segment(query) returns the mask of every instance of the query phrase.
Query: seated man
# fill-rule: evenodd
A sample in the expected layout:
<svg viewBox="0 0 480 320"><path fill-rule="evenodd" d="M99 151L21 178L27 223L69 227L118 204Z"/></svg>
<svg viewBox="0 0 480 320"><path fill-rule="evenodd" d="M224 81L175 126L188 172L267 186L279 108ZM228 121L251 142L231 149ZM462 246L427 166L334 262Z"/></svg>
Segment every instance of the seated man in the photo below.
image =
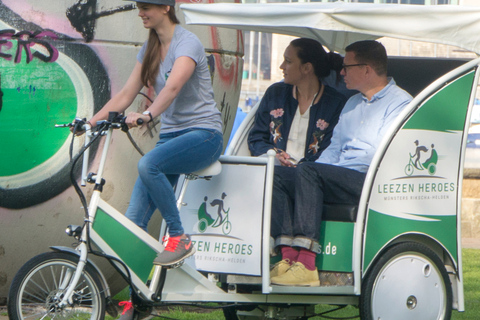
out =
<svg viewBox="0 0 480 320"><path fill-rule="evenodd" d="M282 170L290 173L276 174L281 170L275 170L272 205L272 235L275 240L275 249L282 253L282 260L274 266L271 272L271 284L286 285L320 286L315 260L316 255L319 251L319 231L322 218L323 203L358 204L366 173L373 157L385 133L393 121L412 98L409 94L397 86L394 80L387 77L387 55L384 46L376 41L366 40L347 45L342 74L348 89L354 89L360 92L349 99L342 112L338 123L333 132L331 143L315 162L306 162L299 164L295 170Z"/></svg>

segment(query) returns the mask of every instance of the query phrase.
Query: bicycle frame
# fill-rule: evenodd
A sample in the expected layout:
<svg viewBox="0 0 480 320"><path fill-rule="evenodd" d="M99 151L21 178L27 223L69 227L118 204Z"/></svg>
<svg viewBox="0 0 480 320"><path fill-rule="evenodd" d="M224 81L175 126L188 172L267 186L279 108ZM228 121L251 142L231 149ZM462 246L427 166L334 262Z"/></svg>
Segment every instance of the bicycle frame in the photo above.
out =
<svg viewBox="0 0 480 320"><path fill-rule="evenodd" d="M75 272L73 279L68 285L68 289L62 300L61 305L71 303L73 288L75 288L88 260L89 249L88 242L93 241L103 253L107 255L110 261L123 276L131 281L136 293L148 302L158 302L163 285L162 277L165 278L165 269L160 266L154 266L153 261L164 248L161 242L154 238L101 198L104 171L114 129L119 127L115 124L109 124L108 129L93 133L89 125L84 126L86 130L84 146L88 146L97 134L105 137L97 174L88 173L88 147L83 154L82 174L81 181L84 186L87 182L94 183L95 187L88 206L88 215L80 239L80 244L76 249L80 257L80 261ZM265 185L265 198L271 199L271 185L273 180L274 154L273 152L267 157L261 158L221 156L223 163L261 165L266 166ZM230 300L224 296L226 293L213 282L207 279L194 268L186 264L181 269L212 292L218 294L218 300ZM193 174L187 174L181 188L177 193L177 206L179 210L184 205L183 201L189 181L198 178ZM262 274L269 274L269 264L268 251L263 253ZM263 234L268 236L263 237L262 246L268 247L270 225L265 223L263 227ZM270 221L271 201L266 201L262 206L266 221ZM269 288L268 276L264 278L263 287ZM166 228L162 227L160 238L165 234ZM150 278L150 286L145 285Z"/></svg>
<svg viewBox="0 0 480 320"><path fill-rule="evenodd" d="M73 280L69 283L68 288L62 300L61 305L66 305L71 302L72 294L85 267L88 256L88 241L93 240L100 249L108 255L120 261L112 261L125 276L131 278L132 283L145 298L149 299L156 292L158 281L152 281L149 288L145 284L153 265L153 260L159 252L163 251L163 245L132 222L121 213L111 206L101 198L104 171L113 132L116 127L113 125L109 125L107 130L96 133L92 132L89 125L85 125L86 132L84 146L87 147L94 136L99 135L105 136L105 141L97 174L92 177L95 181L95 187L88 208L88 219L85 220L87 227L83 228L80 239L80 244L76 249L80 256L79 261ZM107 218L117 223L132 234L148 248L149 254L135 257L137 263L132 266L121 257L125 255L117 252L108 241L105 241L101 235L107 231L103 226L102 221L96 222L95 218ZM83 157L81 185L85 186L87 181L88 161L89 155L88 148L86 148ZM158 278L160 273L161 267L155 267L154 278ZM140 269L138 269L138 265L145 265L150 267ZM123 234L121 238L125 238ZM136 250L138 253L138 246Z"/></svg>

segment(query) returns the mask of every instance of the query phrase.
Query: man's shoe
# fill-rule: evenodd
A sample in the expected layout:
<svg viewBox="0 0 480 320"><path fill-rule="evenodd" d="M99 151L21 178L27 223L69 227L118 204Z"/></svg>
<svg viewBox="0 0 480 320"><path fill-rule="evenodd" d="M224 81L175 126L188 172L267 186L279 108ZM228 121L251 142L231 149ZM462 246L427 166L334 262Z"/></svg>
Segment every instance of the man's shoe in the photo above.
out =
<svg viewBox="0 0 480 320"><path fill-rule="evenodd" d="M288 259L283 259L275 264L272 268L270 272L270 278L276 277L282 275L291 267L290 260Z"/></svg>
<svg viewBox="0 0 480 320"><path fill-rule="evenodd" d="M314 271L306 269L304 265L300 262L295 262L283 275L271 278L271 282L272 284L288 286L320 286L320 284L317 267Z"/></svg>
<svg viewBox="0 0 480 320"><path fill-rule="evenodd" d="M182 261L195 253L195 249L192 243L191 239L188 234L186 239L181 239L181 236L175 237L169 237L165 245L164 251L158 254L153 263L157 265L165 266L169 266L174 265Z"/></svg>

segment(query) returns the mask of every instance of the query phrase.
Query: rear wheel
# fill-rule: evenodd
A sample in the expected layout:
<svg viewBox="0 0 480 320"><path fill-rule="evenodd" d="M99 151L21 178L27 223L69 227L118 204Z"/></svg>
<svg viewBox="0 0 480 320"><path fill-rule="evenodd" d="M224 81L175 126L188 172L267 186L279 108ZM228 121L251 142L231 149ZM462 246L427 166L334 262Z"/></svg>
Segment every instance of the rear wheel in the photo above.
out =
<svg viewBox="0 0 480 320"><path fill-rule="evenodd" d="M33 258L23 265L14 278L11 285L8 298L8 312L10 319L78 319L103 320L105 313L105 298L101 283L95 269L90 265L86 265L73 293L73 303L60 308L59 304L75 272L79 257L61 252L47 252Z"/></svg>
<svg viewBox="0 0 480 320"><path fill-rule="evenodd" d="M374 265L362 285L362 293L360 301L361 318L366 320L381 319L450 319L452 308L452 287L445 266L438 256L430 249L424 245L412 242L406 242L394 246L387 250Z"/></svg>
<svg viewBox="0 0 480 320"><path fill-rule="evenodd" d="M427 167L427 169L430 175L434 175L436 171L436 165L434 163L430 163Z"/></svg>
<svg viewBox="0 0 480 320"><path fill-rule="evenodd" d="M226 320L239 320L238 316L237 315L237 311L235 307L225 307L227 308L223 308L223 312L225 319Z"/></svg>
<svg viewBox="0 0 480 320"><path fill-rule="evenodd" d="M201 218L203 219L199 220L198 225L198 229L200 233L204 233L206 230L208 226L208 223L206 219L205 218Z"/></svg>

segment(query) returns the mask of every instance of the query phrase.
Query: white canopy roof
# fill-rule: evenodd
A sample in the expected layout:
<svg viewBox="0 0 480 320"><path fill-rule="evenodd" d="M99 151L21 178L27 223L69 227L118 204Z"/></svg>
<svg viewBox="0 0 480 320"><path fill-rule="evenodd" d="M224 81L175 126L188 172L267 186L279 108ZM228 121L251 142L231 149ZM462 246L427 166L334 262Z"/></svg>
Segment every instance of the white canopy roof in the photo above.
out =
<svg viewBox="0 0 480 320"><path fill-rule="evenodd" d="M434 5L427 6L413 5L375 4L333 2L335 3L284 3L250 4L219 3L213 4L181 4L187 24L197 24L290 35L317 39L331 50L342 52L346 45L359 40L370 39L376 39L384 36L402 39L452 45L480 54L480 7L474 6Z"/></svg>

